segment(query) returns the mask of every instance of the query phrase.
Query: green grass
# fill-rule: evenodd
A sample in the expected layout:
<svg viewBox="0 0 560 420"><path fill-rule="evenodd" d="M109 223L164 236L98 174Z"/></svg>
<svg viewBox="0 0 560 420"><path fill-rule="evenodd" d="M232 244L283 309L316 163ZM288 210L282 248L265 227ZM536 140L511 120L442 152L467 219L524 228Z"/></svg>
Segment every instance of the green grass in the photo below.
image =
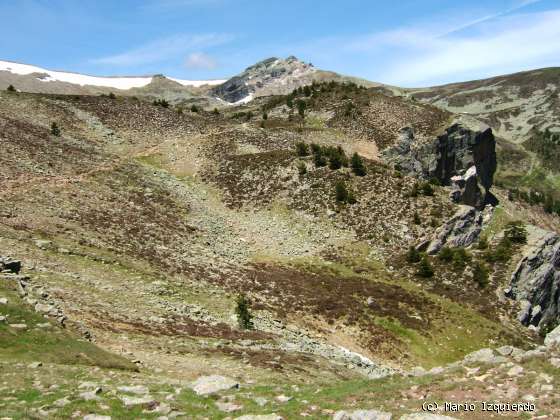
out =
<svg viewBox="0 0 560 420"><path fill-rule="evenodd" d="M47 320L22 303L18 295L7 287L5 283L0 283L0 296L8 297L8 304L1 307L2 314L7 315L10 324L26 324L28 328L24 330L17 330L4 323L0 323L0 360L5 361L9 360L21 362L28 362L37 361L66 364L83 364L110 368L136 370L135 366L124 358L107 352L89 342L79 339L70 332L53 324L48 328L39 328L37 324L45 324Z"/></svg>

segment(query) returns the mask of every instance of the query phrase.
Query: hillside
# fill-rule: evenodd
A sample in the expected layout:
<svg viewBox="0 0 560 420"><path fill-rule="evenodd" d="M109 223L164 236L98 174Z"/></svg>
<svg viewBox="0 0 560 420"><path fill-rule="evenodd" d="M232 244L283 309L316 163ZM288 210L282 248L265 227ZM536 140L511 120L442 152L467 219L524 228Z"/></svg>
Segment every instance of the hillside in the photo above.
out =
<svg viewBox="0 0 560 420"><path fill-rule="evenodd" d="M527 241L520 240L516 220L533 221L542 216L532 207L520 210L492 181L497 166L493 131L477 121L409 98L385 95L379 89L313 78L282 92L253 89L254 100L213 111L161 105L132 95L70 95L0 91L0 256L4 257L1 296L9 307L0 304L2 349L1 411L14 418L106 415L115 418L222 418L244 414L328 418L340 410L377 409L397 416L420 412L419 398L459 401L476 398L538 400L538 415L559 416L554 391L560 384L558 349L541 341L559 320L553 285L543 284L537 291L525 285L541 283L548 256L558 252L556 239L535 225L526 225ZM56 335L80 356L54 357ZM245 296L253 327L239 323L239 297ZM46 337L38 320L44 315L54 332ZM536 268L528 267L525 257L537 252ZM168 80L156 80L168 89L181 89ZM33 353L19 352L40 343ZM453 413L459 418L471 418L468 413ZM500 206L489 199L496 193ZM20 260L22 269L8 263Z"/></svg>

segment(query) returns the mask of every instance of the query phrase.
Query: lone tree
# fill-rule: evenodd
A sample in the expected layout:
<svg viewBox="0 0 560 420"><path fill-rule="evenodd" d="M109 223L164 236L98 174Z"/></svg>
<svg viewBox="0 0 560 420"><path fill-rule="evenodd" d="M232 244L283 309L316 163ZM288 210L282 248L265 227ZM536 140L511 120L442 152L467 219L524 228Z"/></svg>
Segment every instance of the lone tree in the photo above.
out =
<svg viewBox="0 0 560 420"><path fill-rule="evenodd" d="M365 176L366 174L366 170L364 165L363 160L358 153L354 153L351 158L351 168L355 175L360 176Z"/></svg>
<svg viewBox="0 0 560 420"><path fill-rule="evenodd" d="M56 122L52 122L51 125L50 132L53 136L57 136L57 137L61 135L61 131Z"/></svg>
<svg viewBox="0 0 560 420"><path fill-rule="evenodd" d="M244 294L238 296L236 304L236 312L240 328L245 329L252 329L254 326L252 320L252 316L249 310L250 302Z"/></svg>
<svg viewBox="0 0 560 420"><path fill-rule="evenodd" d="M489 278L488 271L485 267L485 266L478 262L476 262L473 267L473 278L476 283L482 288L483 288L487 286L489 282Z"/></svg>
<svg viewBox="0 0 560 420"><path fill-rule="evenodd" d="M336 200L338 202L343 203L347 202L348 198L348 194L349 194L345 184L343 181L338 181L335 186L335 190Z"/></svg>
<svg viewBox="0 0 560 420"><path fill-rule="evenodd" d="M15 87L11 84L7 87L7 91L10 92L16 92L16 91Z"/></svg>
<svg viewBox="0 0 560 420"><path fill-rule="evenodd" d="M305 118L306 103L302 100L299 100L297 103L298 113L302 120Z"/></svg>
<svg viewBox="0 0 560 420"><path fill-rule="evenodd" d="M433 276L434 272L432 267L426 255L423 255L420 261L420 264L419 269L417 273L418 275L425 278L429 278Z"/></svg>
<svg viewBox="0 0 560 420"><path fill-rule="evenodd" d="M301 157L308 156L309 154L309 148L307 144L303 142L299 142L295 144L296 150L296 154Z"/></svg>
<svg viewBox="0 0 560 420"><path fill-rule="evenodd" d="M416 263L420 261L421 257L420 253L418 251L415 246L410 246L406 256L407 262L412 263Z"/></svg>

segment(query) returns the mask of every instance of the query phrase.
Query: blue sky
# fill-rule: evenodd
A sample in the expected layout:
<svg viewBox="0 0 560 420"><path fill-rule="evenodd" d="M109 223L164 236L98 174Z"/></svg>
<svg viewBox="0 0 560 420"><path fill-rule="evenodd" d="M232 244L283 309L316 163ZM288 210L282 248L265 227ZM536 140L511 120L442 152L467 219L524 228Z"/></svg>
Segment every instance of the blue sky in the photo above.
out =
<svg viewBox="0 0 560 420"><path fill-rule="evenodd" d="M391 84L406 86L422 86L480 78L534 68L560 65L560 0L462 0L337 1L285 0L281 1L253 0L96 0L0 0L0 59L22 62L56 70L76 71L94 75L139 75L161 73L174 77L189 79L226 78L239 72L255 62L271 56L285 57L293 55L320 68Z"/></svg>

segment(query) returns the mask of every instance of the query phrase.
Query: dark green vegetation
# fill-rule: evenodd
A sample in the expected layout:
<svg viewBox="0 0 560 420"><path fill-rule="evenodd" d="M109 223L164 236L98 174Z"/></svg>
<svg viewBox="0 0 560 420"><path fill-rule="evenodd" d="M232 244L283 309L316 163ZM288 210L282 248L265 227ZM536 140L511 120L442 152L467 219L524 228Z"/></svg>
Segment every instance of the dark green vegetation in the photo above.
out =
<svg viewBox="0 0 560 420"><path fill-rule="evenodd" d="M236 304L236 312L240 328L245 329L252 329L253 327L252 316L250 312L250 302L244 294L242 294L237 297Z"/></svg>
<svg viewBox="0 0 560 420"><path fill-rule="evenodd" d="M57 136L57 137L61 135L61 131L57 123L56 122L52 122L50 128L50 132L53 136Z"/></svg>

